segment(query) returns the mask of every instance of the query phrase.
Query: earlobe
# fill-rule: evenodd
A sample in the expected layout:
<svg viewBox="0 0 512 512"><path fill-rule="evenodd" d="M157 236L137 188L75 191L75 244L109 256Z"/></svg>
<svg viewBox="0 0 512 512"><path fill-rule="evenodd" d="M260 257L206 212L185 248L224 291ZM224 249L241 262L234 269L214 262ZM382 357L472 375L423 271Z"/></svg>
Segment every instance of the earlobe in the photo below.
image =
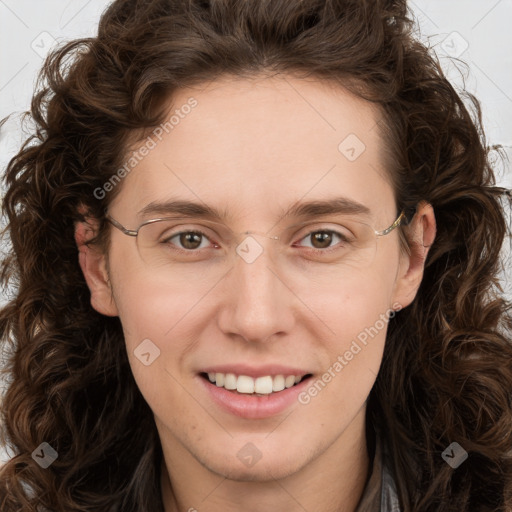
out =
<svg viewBox="0 0 512 512"><path fill-rule="evenodd" d="M409 305L413 301L420 286L423 277L426 259L429 251L434 241L436 233L436 222L433 207L425 201L421 201L418 205L417 211L410 224L406 229L407 237L409 243L410 253L403 255L399 271L397 278L393 300L403 308Z"/></svg>
<svg viewBox="0 0 512 512"><path fill-rule="evenodd" d="M111 287L106 264L106 257L100 249L95 246L85 244L93 237L95 230L95 226L87 222L80 222L75 225L75 239L79 252L79 263L91 294L91 304L94 309L100 313L107 316L118 316L117 307L113 298Z"/></svg>

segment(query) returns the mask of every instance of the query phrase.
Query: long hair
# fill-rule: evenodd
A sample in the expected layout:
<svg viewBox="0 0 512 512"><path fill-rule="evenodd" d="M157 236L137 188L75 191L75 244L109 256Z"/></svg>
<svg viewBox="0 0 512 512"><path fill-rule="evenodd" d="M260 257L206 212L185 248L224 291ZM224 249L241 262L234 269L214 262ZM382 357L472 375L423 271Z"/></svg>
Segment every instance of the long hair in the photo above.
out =
<svg viewBox="0 0 512 512"><path fill-rule="evenodd" d="M505 190L497 186L482 127L480 104L471 94L459 95L446 79L435 55L413 36L413 18L404 0L117 0L102 14L97 37L75 40L53 51L44 63L29 114L37 128L6 167L3 210L7 225L3 236L10 249L1 262L2 283L13 295L0 312L0 331L7 384L1 407L4 442L13 455L0 470L0 507L3 512L48 510L61 511L163 511L159 482L162 452L152 414L131 373L119 319L102 316L91 307L89 291L80 268L74 236L75 223L89 215L101 221L96 243L107 251L109 230L103 212L123 184L98 198L98 192L122 164L134 134L141 135L164 120L163 103L179 88L211 81L223 75L248 76L263 73L292 73L334 82L378 106L383 116L378 126L390 151L388 166L396 192L397 207L411 209L422 199L434 206L438 232L426 262L424 278L414 302L390 320L382 365L368 402L368 419L379 428L390 451L400 501L405 512L480 511L504 512L512 508L512 320L510 303L502 296L499 280L501 247L508 236ZM454 471L440 455L454 441L469 453L468 459ZM47 470L37 464L31 453L45 441L59 453Z"/></svg>

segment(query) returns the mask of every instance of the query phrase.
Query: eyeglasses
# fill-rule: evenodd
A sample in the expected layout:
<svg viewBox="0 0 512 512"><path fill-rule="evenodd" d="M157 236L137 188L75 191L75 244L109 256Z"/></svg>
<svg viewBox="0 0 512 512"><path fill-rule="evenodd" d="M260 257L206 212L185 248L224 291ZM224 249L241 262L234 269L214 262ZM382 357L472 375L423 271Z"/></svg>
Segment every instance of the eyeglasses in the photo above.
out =
<svg viewBox="0 0 512 512"><path fill-rule="evenodd" d="M146 220L135 229L127 229L106 212L106 219L124 234L135 238L138 251L142 260L147 267L163 273L184 269L183 265L193 263L208 263L209 269L223 262L234 263L233 257L241 257L247 263L254 263L263 252L264 248L252 235L264 237L276 242L278 256L291 258L296 264L301 265L299 258L313 263L329 263L339 268L351 268L364 269L373 263L376 252L378 239L387 235L403 223L407 216L403 209L394 222L388 227L382 230L376 230L356 215L336 216L336 222L304 222L287 227L276 236L270 236L264 233L251 231L236 233L223 224L211 221L201 221L201 226L191 225L190 217L169 217ZM296 245L304 240L309 241L311 245ZM206 247L203 241L210 242ZM307 228L301 229L307 224Z"/></svg>

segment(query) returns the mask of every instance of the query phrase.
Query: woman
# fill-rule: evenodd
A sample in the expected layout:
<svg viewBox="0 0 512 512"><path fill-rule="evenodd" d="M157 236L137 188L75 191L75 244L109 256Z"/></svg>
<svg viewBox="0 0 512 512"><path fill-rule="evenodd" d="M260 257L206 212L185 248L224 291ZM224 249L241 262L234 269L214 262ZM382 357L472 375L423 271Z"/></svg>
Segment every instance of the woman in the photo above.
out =
<svg viewBox="0 0 512 512"><path fill-rule="evenodd" d="M503 188L496 187L483 136L478 101L470 96L476 115L472 117L426 48L413 38L405 1L216 1L135 0L114 2L102 16L97 37L72 42L52 54L43 67L44 88L34 96L32 115L39 129L7 166L4 207L13 252L3 261L3 283L16 285L15 295L0 314L1 335L9 352L9 384L2 406L5 442L15 454L0 472L2 510L193 511L506 511L512 506L512 358L510 305L499 294L500 249L507 234Z"/></svg>

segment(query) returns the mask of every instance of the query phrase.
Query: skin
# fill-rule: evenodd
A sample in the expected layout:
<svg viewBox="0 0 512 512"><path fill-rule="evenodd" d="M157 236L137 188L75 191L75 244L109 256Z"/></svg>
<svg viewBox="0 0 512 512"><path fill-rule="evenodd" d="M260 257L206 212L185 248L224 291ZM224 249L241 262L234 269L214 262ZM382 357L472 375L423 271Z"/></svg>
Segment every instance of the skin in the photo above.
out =
<svg viewBox="0 0 512 512"><path fill-rule="evenodd" d="M385 327L307 404L295 403L281 414L265 419L243 419L215 406L200 384L197 372L208 365L243 362L255 365L278 363L306 369L320 378L365 327L374 326L381 314L410 305L422 280L425 258L436 233L432 206L422 202L412 223L406 229L410 238L410 253L401 250L398 229L379 239L375 256L368 268L348 270L334 264L307 259L306 252L312 241L303 238L315 228L336 229L336 216L315 219L296 232L292 242L302 239L303 247L291 249L293 256L282 256L272 249L275 241L255 235L264 251L251 265L238 256L220 268L205 261L183 264L170 281L143 263L134 240L112 227L109 260L100 251L82 245L95 229L95 221L77 226L76 237L80 252L80 263L91 291L91 305L102 314L120 317L134 378L153 412L163 448L162 486L166 512L187 510L238 511L242 502L246 511L355 511L370 470L365 435L366 402L381 363L386 333ZM129 228L136 228L143 219L136 213L152 201L178 197L226 208L231 214L226 224L237 234L249 230L275 235L295 220L280 218L278 212L298 201L344 196L368 206L375 229L386 229L396 218L395 196L384 163L384 146L376 127L380 117L375 107L340 88L312 80L281 76L271 78L236 79L225 77L202 87L177 90L168 106L174 110L193 96L199 104L151 151L123 181L120 192L109 208L113 217ZM355 161L349 161L337 148L348 134L356 134L367 148ZM148 337L160 348L160 356L147 367L134 356L135 348ZM261 452L261 459L250 468L241 463L236 453L249 442ZM199 220L190 220L186 227L198 228L205 225Z"/></svg>

